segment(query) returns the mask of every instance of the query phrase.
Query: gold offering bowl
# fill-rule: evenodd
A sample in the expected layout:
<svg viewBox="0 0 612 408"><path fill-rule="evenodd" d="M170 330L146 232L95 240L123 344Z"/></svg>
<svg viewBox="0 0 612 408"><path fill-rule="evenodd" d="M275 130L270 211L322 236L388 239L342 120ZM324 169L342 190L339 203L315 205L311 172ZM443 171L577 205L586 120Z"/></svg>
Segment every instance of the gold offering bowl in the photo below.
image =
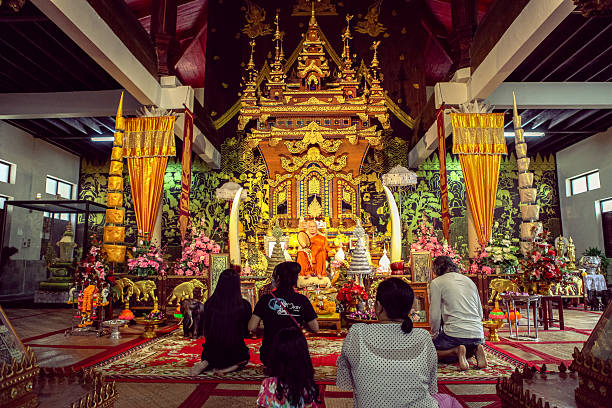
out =
<svg viewBox="0 0 612 408"><path fill-rule="evenodd" d="M144 332L142 335L143 338L150 339L157 337L156 332L159 325L165 323L165 319L153 320L146 319L145 317L137 317L133 319L136 323L145 326Z"/></svg>
<svg viewBox="0 0 612 408"><path fill-rule="evenodd" d="M489 329L488 341L495 342L501 341L498 335L497 330L503 327L505 323L503 320L486 320L488 321L483 321L483 327Z"/></svg>

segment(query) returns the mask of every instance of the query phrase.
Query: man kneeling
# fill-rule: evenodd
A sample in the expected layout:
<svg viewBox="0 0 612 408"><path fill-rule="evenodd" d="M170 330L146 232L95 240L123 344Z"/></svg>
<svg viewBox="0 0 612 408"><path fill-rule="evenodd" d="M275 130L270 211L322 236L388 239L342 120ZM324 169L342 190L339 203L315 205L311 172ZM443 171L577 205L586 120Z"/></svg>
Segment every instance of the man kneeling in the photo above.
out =
<svg viewBox="0 0 612 408"><path fill-rule="evenodd" d="M486 368L487 362L484 347L484 335L482 323L483 311L477 288L470 278L457 272L458 268L448 256L439 256L433 263L433 270L436 277L430 284L430 311L429 315L434 344L440 362L459 362L460 370L466 370L470 367L467 359L475 355L478 368Z"/></svg>

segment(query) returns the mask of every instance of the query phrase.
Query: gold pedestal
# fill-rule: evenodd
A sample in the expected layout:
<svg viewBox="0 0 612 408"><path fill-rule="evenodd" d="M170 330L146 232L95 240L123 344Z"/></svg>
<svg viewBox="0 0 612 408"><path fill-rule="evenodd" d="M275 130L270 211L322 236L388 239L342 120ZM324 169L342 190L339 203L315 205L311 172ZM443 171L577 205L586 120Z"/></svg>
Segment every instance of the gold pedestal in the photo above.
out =
<svg viewBox="0 0 612 408"><path fill-rule="evenodd" d="M150 320L143 318L135 318L134 320L136 323L144 326L144 331L141 337L148 339L156 338L157 336L156 331L159 325L164 323L166 319L156 320Z"/></svg>
<svg viewBox="0 0 612 408"><path fill-rule="evenodd" d="M490 320L488 321L484 321L483 323L483 327L489 329L488 341L495 342L501 341L498 335L497 330L504 326L505 322L501 320Z"/></svg>

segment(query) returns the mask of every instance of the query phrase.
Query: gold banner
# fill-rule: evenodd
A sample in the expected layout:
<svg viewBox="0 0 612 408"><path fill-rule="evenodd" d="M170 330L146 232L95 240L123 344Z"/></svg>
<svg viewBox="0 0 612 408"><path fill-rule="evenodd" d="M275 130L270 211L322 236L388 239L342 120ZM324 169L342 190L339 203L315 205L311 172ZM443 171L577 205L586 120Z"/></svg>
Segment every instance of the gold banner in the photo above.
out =
<svg viewBox="0 0 612 408"><path fill-rule="evenodd" d="M111 159L109 170L109 175L111 175L122 176L123 170L123 162L121 161L112 161Z"/></svg>
<svg viewBox="0 0 612 408"><path fill-rule="evenodd" d="M125 238L125 227L121 226L104 226L103 242L119 243L123 242Z"/></svg>
<svg viewBox="0 0 612 408"><path fill-rule="evenodd" d="M122 224L124 220L124 210L122 209L107 209L106 212L106 221L107 223L116 224Z"/></svg>
<svg viewBox="0 0 612 408"><path fill-rule="evenodd" d="M107 196L107 203L108 207L122 207L123 205L123 193L108 193Z"/></svg>
<svg viewBox="0 0 612 408"><path fill-rule="evenodd" d="M128 118L125 120L126 126L124 137L123 153L126 158L156 157L175 156L176 154L174 130L176 116L166 116L164 117L154 117Z"/></svg>
<svg viewBox="0 0 612 408"><path fill-rule="evenodd" d="M108 179L108 190L111 191L123 191L123 179L122 177L114 176L109 176Z"/></svg>
<svg viewBox="0 0 612 408"><path fill-rule="evenodd" d="M451 120L453 128L453 154L507 154L507 148L504 135L504 113L481 114L459 113L451 113Z"/></svg>
<svg viewBox="0 0 612 408"><path fill-rule="evenodd" d="M116 146L112 148L111 156L111 160L116 160L121 161L123 157L123 150L121 147L117 146Z"/></svg>
<svg viewBox="0 0 612 408"><path fill-rule="evenodd" d="M103 250L107 257L108 262L118 263L122 263L125 261L126 249L126 245L103 244Z"/></svg>

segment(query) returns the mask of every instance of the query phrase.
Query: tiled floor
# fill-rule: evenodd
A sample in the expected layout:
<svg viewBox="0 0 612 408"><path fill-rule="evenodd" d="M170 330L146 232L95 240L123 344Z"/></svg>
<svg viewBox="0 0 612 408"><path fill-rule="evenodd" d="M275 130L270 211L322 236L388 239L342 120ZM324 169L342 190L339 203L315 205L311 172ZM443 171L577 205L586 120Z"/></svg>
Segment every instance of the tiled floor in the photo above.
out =
<svg viewBox="0 0 612 408"><path fill-rule="evenodd" d="M64 336L63 331L70 326L70 318L72 313L70 309L5 309L7 314L16 331L34 351L41 366L54 367L70 365L122 343L137 338L142 328L121 329L123 338L119 340L111 340L107 337ZM258 388L258 384L217 384L117 383L119 398L116 408L150 408L154 407L207 408L253 407ZM539 331L540 342L518 341L509 340L507 330L500 331L502 342L495 345L500 349L530 363L540 364L543 360L543 355L549 355L561 360L569 360L574 347L580 348L588 336L584 331L592 330L600 315L596 313L579 310L565 310L565 323L568 330L562 331L555 327L548 331ZM467 406L473 408L490 406L495 400L495 384L453 384L441 387L454 394ZM352 399L350 395L334 386L326 386L326 406L330 408L352 407ZM57 333L45 336L46 333Z"/></svg>

